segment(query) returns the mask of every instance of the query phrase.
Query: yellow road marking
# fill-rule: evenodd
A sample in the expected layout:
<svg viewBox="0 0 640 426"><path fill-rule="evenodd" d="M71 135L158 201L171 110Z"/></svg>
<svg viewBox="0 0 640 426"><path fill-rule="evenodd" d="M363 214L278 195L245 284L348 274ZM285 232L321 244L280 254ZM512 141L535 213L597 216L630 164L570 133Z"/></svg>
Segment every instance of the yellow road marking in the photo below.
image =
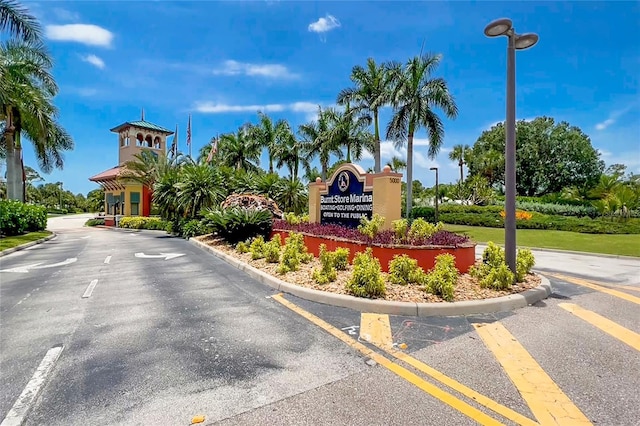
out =
<svg viewBox="0 0 640 426"><path fill-rule="evenodd" d="M474 324L475 329L486 345L492 352L522 396L541 425L591 425L590 421L572 402L546 373L526 350L502 324L496 322L487 324Z"/></svg>
<svg viewBox="0 0 640 426"><path fill-rule="evenodd" d="M637 350L640 351L640 335L598 314L580 307L578 305L566 303L559 303L558 305L569 312L607 333Z"/></svg>
<svg viewBox="0 0 640 426"><path fill-rule="evenodd" d="M568 276L561 274L550 273L548 274L562 280L578 285L593 289L616 297L629 301L633 303L640 304L640 298L632 295L609 288L598 285L586 280Z"/></svg>
<svg viewBox="0 0 640 426"><path fill-rule="evenodd" d="M384 348L391 347L393 342L390 324L388 315L384 315L368 313L361 313L360 334L360 338L368 342Z"/></svg>
<svg viewBox="0 0 640 426"><path fill-rule="evenodd" d="M537 426L538 423L515 411L481 394L422 362L407 354L394 348L390 324L388 315L366 313L362 313L361 318L360 337L375 345L390 355L406 363L419 371L428 375L432 378L512 421L520 425Z"/></svg>
<svg viewBox="0 0 640 426"><path fill-rule="evenodd" d="M463 401L451 394L442 390L401 366L393 362L364 345L349 337L345 333L321 319L285 299L280 293L271 298L300 315L314 324L376 362L395 374L455 409L466 415L480 424L485 425L501 425L502 423Z"/></svg>

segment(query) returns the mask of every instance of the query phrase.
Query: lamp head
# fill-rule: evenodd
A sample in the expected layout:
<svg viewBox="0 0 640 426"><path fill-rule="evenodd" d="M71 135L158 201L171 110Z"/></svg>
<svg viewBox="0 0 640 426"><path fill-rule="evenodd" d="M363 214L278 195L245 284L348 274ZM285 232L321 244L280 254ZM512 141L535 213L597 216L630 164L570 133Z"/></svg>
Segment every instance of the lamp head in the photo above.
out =
<svg viewBox="0 0 640 426"><path fill-rule="evenodd" d="M502 18L491 22L485 27L484 32L487 37L494 37L504 35L508 33L508 31L512 29L512 21L507 18Z"/></svg>
<svg viewBox="0 0 640 426"><path fill-rule="evenodd" d="M436 167L431 167L430 170L434 170L436 171L439 169Z"/></svg>
<svg viewBox="0 0 640 426"><path fill-rule="evenodd" d="M515 41L515 48L519 50L523 50L529 48L533 46L538 42L539 38L538 34L532 33L526 33L521 35L517 35Z"/></svg>

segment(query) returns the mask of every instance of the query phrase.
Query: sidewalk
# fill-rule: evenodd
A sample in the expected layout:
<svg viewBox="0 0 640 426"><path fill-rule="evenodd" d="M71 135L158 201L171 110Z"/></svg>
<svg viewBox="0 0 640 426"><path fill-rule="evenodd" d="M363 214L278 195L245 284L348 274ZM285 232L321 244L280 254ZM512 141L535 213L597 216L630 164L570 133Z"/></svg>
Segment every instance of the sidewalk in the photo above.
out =
<svg viewBox="0 0 640 426"><path fill-rule="evenodd" d="M640 259L628 257L613 257L606 255L556 251L541 249L532 249L536 262L534 269L539 271L560 272L592 279L640 287ZM479 243L476 247L476 256L481 256L486 245Z"/></svg>

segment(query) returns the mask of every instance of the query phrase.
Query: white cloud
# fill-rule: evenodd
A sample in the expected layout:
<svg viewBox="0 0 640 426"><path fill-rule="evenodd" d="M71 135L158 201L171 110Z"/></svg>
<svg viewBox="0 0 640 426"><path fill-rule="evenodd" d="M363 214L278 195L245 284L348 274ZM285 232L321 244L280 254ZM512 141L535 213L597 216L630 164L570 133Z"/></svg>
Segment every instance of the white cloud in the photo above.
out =
<svg viewBox="0 0 640 426"><path fill-rule="evenodd" d="M80 15L76 12L70 11L66 9L57 7L56 7L54 8L53 9L53 13L56 17L58 20L65 21L77 21L80 19Z"/></svg>
<svg viewBox="0 0 640 426"><path fill-rule="evenodd" d="M263 111L264 112L276 112L289 111L299 113L305 113L309 115L317 113L318 103L308 102L303 101L286 104L279 103L277 104L268 104L260 105L256 104L250 105L233 105L208 101L203 101L195 103L195 110L202 113L215 114L228 113L251 112Z"/></svg>
<svg viewBox="0 0 640 426"><path fill-rule="evenodd" d="M89 55L84 56L83 55L82 60L100 69L104 69L105 68L105 64L103 60L99 57L93 54L89 54Z"/></svg>
<svg viewBox="0 0 640 426"><path fill-rule="evenodd" d="M414 166L427 169L431 167L439 167L439 165L436 161L428 159L425 149L415 147L418 147L428 146L428 139L415 138L414 141ZM404 160L407 155L406 145L399 148L397 148L392 141L381 141L380 148L382 164L387 162L385 161L390 161L394 157L398 157ZM365 150L363 154L363 159L373 159L373 154Z"/></svg>
<svg viewBox="0 0 640 426"><path fill-rule="evenodd" d="M338 19L332 15L328 14L324 17L321 17L316 21L308 25L308 31L317 33L322 35L328 32L341 26L341 24Z"/></svg>
<svg viewBox="0 0 640 426"><path fill-rule="evenodd" d="M595 124L595 129L601 131L606 129L610 126L616 123L619 118L631 110L635 106L635 102L625 108L611 112L608 118L599 123Z"/></svg>
<svg viewBox="0 0 640 426"><path fill-rule="evenodd" d="M89 45L106 47L110 46L114 36L113 33L99 26L90 24L66 24L64 25L47 25L45 29L46 37L51 40L76 42Z"/></svg>
<svg viewBox="0 0 640 426"><path fill-rule="evenodd" d="M244 63L233 60L228 60L223 63L223 67L213 71L214 74L223 75L243 75L255 77L260 77L276 79L291 79L296 78L299 76L289 71L286 66L279 64L260 64Z"/></svg>

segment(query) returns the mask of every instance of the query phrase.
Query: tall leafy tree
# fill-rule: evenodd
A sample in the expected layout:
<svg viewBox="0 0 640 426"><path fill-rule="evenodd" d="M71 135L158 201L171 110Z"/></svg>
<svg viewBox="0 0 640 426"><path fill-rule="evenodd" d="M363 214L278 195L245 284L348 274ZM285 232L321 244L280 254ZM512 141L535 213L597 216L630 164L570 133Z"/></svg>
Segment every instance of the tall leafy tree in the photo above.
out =
<svg viewBox="0 0 640 426"><path fill-rule="evenodd" d="M392 118L387 127L387 138L393 140L398 147L407 144L407 182L413 182L413 142L415 133L423 127L426 131L430 141L427 154L432 160L438 153L444 140L444 126L439 116L434 112L434 108L441 109L448 118L456 118L458 111L454 98L450 93L446 81L442 78L435 78L431 76L440 63L441 55L426 54L421 56L416 56L408 60L404 66L397 64L390 64L389 72L394 86L391 102L394 110ZM412 202L412 187L410 184L407 188L407 200L406 215L410 217Z"/></svg>
<svg viewBox="0 0 640 426"><path fill-rule="evenodd" d="M396 156L393 156L391 160L387 162L387 164L394 172L399 173L403 170L406 169L407 164L404 160Z"/></svg>
<svg viewBox="0 0 640 426"><path fill-rule="evenodd" d="M379 173L381 169L380 148L379 113L381 108L389 103L392 95L390 74L384 64L377 64L373 58L368 58L366 68L358 65L353 67L351 74L351 80L354 84L354 87L345 89L340 92L337 99L338 104L344 104L349 101L357 111L366 112L370 114L373 118L374 130L374 171Z"/></svg>
<svg viewBox="0 0 640 426"><path fill-rule="evenodd" d="M597 184L604 169L604 164L598 152L591 144L590 138L578 128L566 122L556 123L554 119L549 117L539 117L530 121L521 120L516 123L516 189L518 195L535 196L559 192L570 186L592 188ZM483 132L473 146L468 166L470 174L482 174L489 178L491 184L504 185L504 160L491 164L491 176L486 173L487 167L485 161L489 152L494 152L502 156L505 150L505 127L503 123L499 123L490 129Z"/></svg>
<svg viewBox="0 0 640 426"><path fill-rule="evenodd" d="M470 150L469 145L456 144L458 145L454 145L452 150L449 154L449 159L453 161L457 161L460 169L460 182L464 182L463 167L467 162Z"/></svg>
<svg viewBox="0 0 640 426"><path fill-rule="evenodd" d="M351 108L350 102L346 101L344 111L329 110L330 114L329 119L331 120L333 129L333 136L338 144L346 148L346 161L351 162L353 160L357 161L361 159L365 149L369 151L373 151L374 145L374 137L367 128L371 122L370 117L359 112L357 109Z"/></svg>
<svg viewBox="0 0 640 426"><path fill-rule="evenodd" d="M302 164L304 170L310 169L310 163L307 157L306 151L306 144L295 136L287 123L285 122L283 129L279 131L277 142L277 148L275 152L276 166L279 168L286 166L289 170L291 181L298 179L299 169Z"/></svg>

